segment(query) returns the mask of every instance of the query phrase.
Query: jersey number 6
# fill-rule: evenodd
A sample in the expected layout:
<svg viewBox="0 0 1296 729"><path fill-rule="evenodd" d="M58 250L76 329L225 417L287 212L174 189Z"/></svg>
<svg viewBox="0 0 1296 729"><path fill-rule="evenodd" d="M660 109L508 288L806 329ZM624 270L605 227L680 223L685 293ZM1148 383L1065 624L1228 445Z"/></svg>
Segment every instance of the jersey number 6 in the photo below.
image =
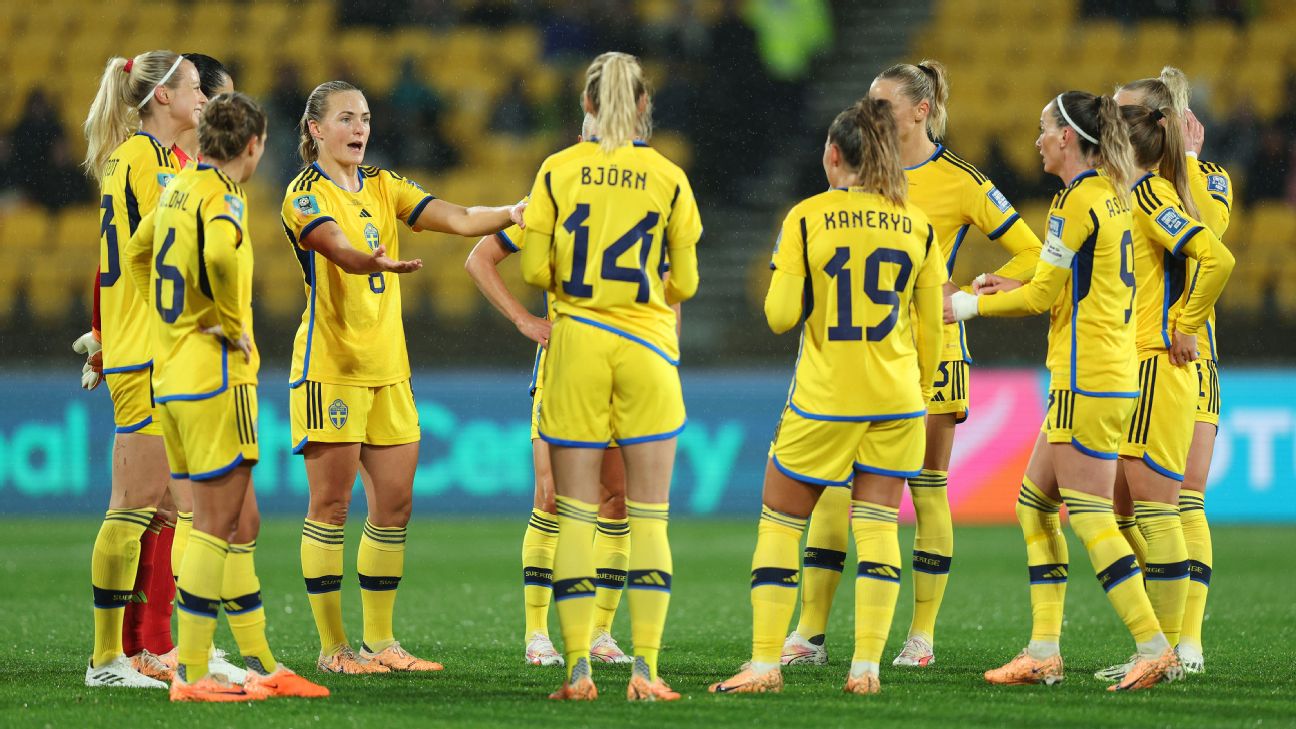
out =
<svg viewBox="0 0 1296 729"><path fill-rule="evenodd" d="M638 304L649 302L650 291L647 273L647 260L651 250L653 239L652 231L659 221L660 214L654 211L648 213L628 231L615 241L603 253L600 277L608 281L621 281L639 284L635 300ZM570 279L561 283L565 294L584 298L593 298L593 286L585 282L589 244L589 228L586 224L590 213L590 205L580 202L574 211L563 223L563 227L574 236L573 260ZM616 260L636 243L642 241L638 258L638 266L633 268L619 265Z"/></svg>
<svg viewBox="0 0 1296 729"><path fill-rule="evenodd" d="M897 322L901 300L898 292L905 289L912 271L913 264L908 254L901 250L890 248L877 248L866 258L863 287L865 293L874 304L892 307L887 316L876 325L867 327L867 341L881 341L893 330ZM837 281L837 323L828 328L828 340L833 341L859 341L864 338L864 330L853 323L853 292L851 282L851 271L845 267L851 256L851 248L843 246L837 248L835 254L824 267L824 271ZM893 288L882 288L880 284L880 267L884 262L898 265Z"/></svg>
<svg viewBox="0 0 1296 729"><path fill-rule="evenodd" d="M184 307L185 285L183 275L177 267L166 264L164 260L168 252L175 242L175 228L170 228L155 259L155 269L158 277L155 281L154 300L156 309L166 324L174 323L178 318ZM171 306L163 308L163 281L172 281L172 301Z"/></svg>

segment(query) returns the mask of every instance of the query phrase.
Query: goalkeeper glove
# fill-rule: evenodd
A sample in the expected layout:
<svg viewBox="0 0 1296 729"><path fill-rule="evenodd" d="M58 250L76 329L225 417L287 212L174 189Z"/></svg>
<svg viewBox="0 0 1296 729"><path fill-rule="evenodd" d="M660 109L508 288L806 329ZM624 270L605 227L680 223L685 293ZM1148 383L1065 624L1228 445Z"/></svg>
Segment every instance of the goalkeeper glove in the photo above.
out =
<svg viewBox="0 0 1296 729"><path fill-rule="evenodd" d="M95 332L91 331L84 334L76 339L72 346L76 353L86 355L86 361L82 368L81 385L86 390L95 390L102 380L102 346Z"/></svg>

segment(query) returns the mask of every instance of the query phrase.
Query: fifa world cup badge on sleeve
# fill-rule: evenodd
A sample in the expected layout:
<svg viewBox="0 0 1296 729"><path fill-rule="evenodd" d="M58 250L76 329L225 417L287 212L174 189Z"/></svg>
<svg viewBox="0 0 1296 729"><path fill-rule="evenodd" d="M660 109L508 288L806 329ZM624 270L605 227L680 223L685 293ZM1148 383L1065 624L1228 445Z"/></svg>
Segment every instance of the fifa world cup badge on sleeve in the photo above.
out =
<svg viewBox="0 0 1296 729"><path fill-rule="evenodd" d="M243 221L244 207L243 202L237 196L228 194L224 198L227 213L233 218L240 223Z"/></svg>
<svg viewBox="0 0 1296 729"><path fill-rule="evenodd" d="M996 188L991 188L987 193L987 197L992 201L1000 212L1007 212L1011 206L1007 198Z"/></svg>
<svg viewBox="0 0 1296 729"><path fill-rule="evenodd" d="M1156 217L1156 223L1171 236L1177 236L1187 224L1187 220L1176 212L1173 208L1167 208Z"/></svg>
<svg viewBox="0 0 1296 729"><path fill-rule="evenodd" d="M1229 186L1227 178L1222 175L1212 174L1207 177L1207 187L1210 192L1216 193L1227 194Z"/></svg>
<svg viewBox="0 0 1296 729"><path fill-rule="evenodd" d="M294 198L293 205L299 214L304 216L317 214L321 211L314 195L304 194Z"/></svg>

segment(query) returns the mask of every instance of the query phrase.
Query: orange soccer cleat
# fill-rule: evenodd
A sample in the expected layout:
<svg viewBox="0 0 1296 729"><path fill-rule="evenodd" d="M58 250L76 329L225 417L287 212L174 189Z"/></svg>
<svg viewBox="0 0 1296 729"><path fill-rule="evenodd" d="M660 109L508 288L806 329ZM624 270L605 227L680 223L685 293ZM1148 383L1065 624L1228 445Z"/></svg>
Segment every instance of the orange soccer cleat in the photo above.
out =
<svg viewBox="0 0 1296 729"><path fill-rule="evenodd" d="M592 679L589 659L581 658L574 663L570 678L556 691L549 695L550 700L573 701L592 701L597 699L598 691Z"/></svg>
<svg viewBox="0 0 1296 729"><path fill-rule="evenodd" d="M1026 685L1039 684L1052 685L1060 682L1064 679L1062 657L1058 654L1042 660L1031 657L1024 649L1011 661L999 668L986 671L983 676L989 683L999 685Z"/></svg>
<svg viewBox="0 0 1296 729"><path fill-rule="evenodd" d="M266 699L266 693L247 689L243 686L231 683L222 675L210 673L191 683L183 681L178 670L170 685L170 700L174 702L242 702Z"/></svg>
<svg viewBox="0 0 1296 729"><path fill-rule="evenodd" d="M627 689L627 701L673 701L681 699L681 695L673 690L659 677L651 679L651 671L644 658L635 658L635 663Z"/></svg>
<svg viewBox="0 0 1296 729"><path fill-rule="evenodd" d="M728 680L713 684L709 688L710 693L780 693L783 687L781 669L775 668L762 673L756 673L750 668L746 668Z"/></svg>
<svg viewBox="0 0 1296 729"><path fill-rule="evenodd" d="M353 675L362 675L382 673L387 673L392 670L384 665L358 657L350 646L344 644L335 649L332 653L320 655L317 662L317 668L323 672Z"/></svg>
<svg viewBox="0 0 1296 729"><path fill-rule="evenodd" d="M1172 682L1183 678L1183 669L1174 648L1167 648L1158 658L1149 660L1140 658L1129 669L1119 683L1109 687L1108 691L1127 691L1147 689L1161 682Z"/></svg>
<svg viewBox="0 0 1296 729"><path fill-rule="evenodd" d="M864 695L880 693L880 683L878 675L870 673L866 673L859 676L849 676L843 688L844 693L858 694Z"/></svg>
<svg viewBox="0 0 1296 729"><path fill-rule="evenodd" d="M433 672L443 670L444 666L440 663L415 657L403 648L399 642L394 642L382 650L375 653L368 650L367 646L363 646L359 654L360 658L387 668L392 671L407 672Z"/></svg>
<svg viewBox="0 0 1296 729"><path fill-rule="evenodd" d="M143 649L140 653L130 657L131 666L137 671L145 676L168 683L173 677L173 668L162 661L159 656Z"/></svg>
<svg viewBox="0 0 1296 729"><path fill-rule="evenodd" d="M250 671L244 687L250 692L261 693L268 697L322 698L331 695L328 688L305 679L283 665L279 665L272 673L265 675Z"/></svg>

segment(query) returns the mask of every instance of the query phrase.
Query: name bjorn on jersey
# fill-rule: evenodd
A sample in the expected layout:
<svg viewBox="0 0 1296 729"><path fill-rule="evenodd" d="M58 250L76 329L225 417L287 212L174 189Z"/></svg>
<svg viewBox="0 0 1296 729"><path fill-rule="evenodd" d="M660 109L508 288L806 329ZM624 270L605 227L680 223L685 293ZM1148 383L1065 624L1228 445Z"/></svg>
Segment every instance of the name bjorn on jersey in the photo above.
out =
<svg viewBox="0 0 1296 729"><path fill-rule="evenodd" d="M908 233L912 233L913 227L911 218L906 215L873 210L863 211L852 211L840 210L823 212L825 229L828 230L864 227Z"/></svg>
<svg viewBox="0 0 1296 729"><path fill-rule="evenodd" d="M614 165L606 167L602 166L594 167L585 166L581 168L581 185L599 185L616 186L631 189L646 190L647 180L647 173L639 172L627 169L621 169Z"/></svg>

